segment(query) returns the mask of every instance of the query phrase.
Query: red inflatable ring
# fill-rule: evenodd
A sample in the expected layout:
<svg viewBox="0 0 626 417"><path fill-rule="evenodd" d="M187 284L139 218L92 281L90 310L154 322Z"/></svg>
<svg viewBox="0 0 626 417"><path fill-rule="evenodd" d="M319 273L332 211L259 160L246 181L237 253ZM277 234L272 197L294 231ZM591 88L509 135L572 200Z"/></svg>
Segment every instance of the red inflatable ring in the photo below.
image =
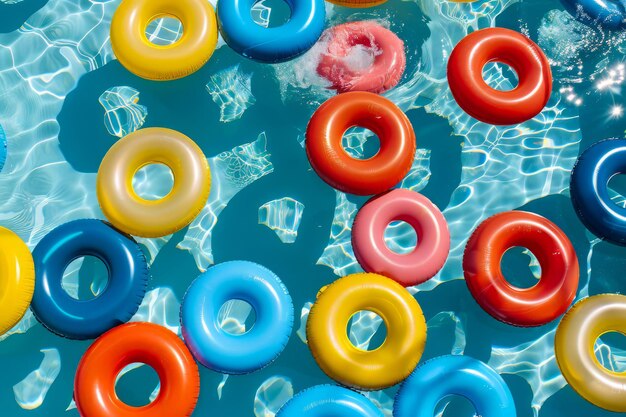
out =
<svg viewBox="0 0 626 417"><path fill-rule="evenodd" d="M406 61L403 41L392 32L373 21L362 21L342 24L333 27L327 30L322 37L321 42L327 45L316 70L320 76L331 82L330 88L342 93L352 91L367 91L375 93L382 93L396 86L402 77L406 65ZM374 52L374 58L372 64L365 68L360 68L350 61L351 54L358 45Z"/></svg>
<svg viewBox="0 0 626 417"><path fill-rule="evenodd" d="M552 76L548 60L542 50L531 40L520 33L508 29L498 28L488 28L471 33L459 42L453 50L448 61L447 72L449 87L458 105L471 116L483 122L498 125L509 125L521 123L534 117L542 111L549 99L552 88ZM485 82L482 75L483 67L489 62L498 62L509 65L517 74L519 82L517 87L509 91L496 90Z"/></svg>
<svg viewBox="0 0 626 417"><path fill-rule="evenodd" d="M197 366L191 354L183 343L173 332L159 325L148 323L128 323L112 329L101 336L91 345L82 358L77 369L74 386L74 398L81 417L160 417L165 416L186 417L191 415L195 407L199 393L199 375ZM115 393L115 385L116 377L125 366L136 362L144 363L150 366L157 372L161 383L159 394L152 403L141 407L132 407L122 402Z"/></svg>
<svg viewBox="0 0 626 417"><path fill-rule="evenodd" d="M522 211L509 211L492 216L479 225L468 241L463 258L463 269L467 285L473 296L483 309L497 319L507 323L519 326L536 326L545 324L564 314L575 298L579 279L579 264L573 247L566 235L554 224L542 216ZM537 284L530 288L518 288L508 283L503 276L500 266L501 259L506 250L516 246L526 247L536 256L541 268L541 277Z"/></svg>
<svg viewBox="0 0 626 417"><path fill-rule="evenodd" d="M412 165L415 152L415 136L410 122L404 113L388 99L369 92L349 92L331 98L321 105L313 115L308 125L306 135L306 152L312 167L323 180L335 188L345 192L360 195L378 194L393 187L407 174ZM380 149L376 155L368 159L362 160L351 157L342 147L342 137L346 130L354 126L360 126L371 130L379 137Z"/></svg>

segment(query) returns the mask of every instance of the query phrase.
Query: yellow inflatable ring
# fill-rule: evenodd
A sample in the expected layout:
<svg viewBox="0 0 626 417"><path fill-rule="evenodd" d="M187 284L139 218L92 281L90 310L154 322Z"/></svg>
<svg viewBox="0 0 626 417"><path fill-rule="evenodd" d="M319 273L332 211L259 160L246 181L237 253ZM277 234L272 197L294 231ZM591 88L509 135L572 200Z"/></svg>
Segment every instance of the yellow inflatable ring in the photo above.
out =
<svg viewBox="0 0 626 417"><path fill-rule="evenodd" d="M189 224L203 208L209 195L211 178L208 162L201 150L190 138L174 130L162 128L146 128L127 135L112 146L103 159L97 175L97 196L102 210L107 219L118 229L132 235L144 237L160 237L176 232ZM132 178L138 170L147 165L157 163L163 164L170 168L174 177L174 184L168 195L158 200L146 200L138 196L132 186Z"/></svg>
<svg viewBox="0 0 626 417"><path fill-rule="evenodd" d="M217 41L217 21L212 5L206 0L123 0L114 13L111 23L110 35L113 51L120 63L131 72L143 78L153 80L170 80L184 77L198 70L209 60L215 49ZM151 21L165 17L178 18L184 29L181 38L171 45L156 45L149 41L145 34L146 29Z"/></svg>
<svg viewBox="0 0 626 417"><path fill-rule="evenodd" d="M600 407L615 412L626 412L626 372L615 372L607 369L599 362L594 352L594 345L598 337L609 332L618 332L626 335L626 296L613 294L604 294L590 297L577 302L562 319L557 329L555 339L555 355L561 372L571 387L580 395L588 401Z"/></svg>
<svg viewBox="0 0 626 417"><path fill-rule="evenodd" d="M27 310L31 302L35 284L35 276L33 258L27 246L15 233L8 229L0 227L0 335L5 333L17 324Z"/></svg>
<svg viewBox="0 0 626 417"><path fill-rule="evenodd" d="M378 390L394 385L406 378L414 369L422 355L426 339L426 323L421 309L418 303L404 287L389 278L373 273L359 273L340 278L320 293L310 312L307 323L307 334L308 344L312 354L320 367L328 376L345 385L364 390ZM387 329L387 337L381 346L374 350L368 351L357 348L350 342L346 330L350 318L359 310L369 310L382 317Z"/></svg>

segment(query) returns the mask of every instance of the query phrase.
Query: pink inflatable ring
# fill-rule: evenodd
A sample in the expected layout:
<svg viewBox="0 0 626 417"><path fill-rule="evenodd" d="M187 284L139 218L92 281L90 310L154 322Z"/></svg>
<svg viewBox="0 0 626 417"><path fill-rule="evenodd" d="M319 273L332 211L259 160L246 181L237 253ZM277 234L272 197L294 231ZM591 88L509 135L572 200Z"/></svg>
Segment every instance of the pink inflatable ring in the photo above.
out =
<svg viewBox="0 0 626 417"><path fill-rule="evenodd" d="M317 69L319 75L328 80L331 84L330 88L336 90L340 93L352 91L366 91L376 93L382 93L397 85L405 69L406 61L403 41L389 30L372 21L363 21L342 24L328 29L322 37L322 42L327 42L326 50L322 54ZM351 61L350 56L354 48L360 45L365 48L375 50L373 64L365 68L358 68Z"/></svg>
<svg viewBox="0 0 626 417"><path fill-rule="evenodd" d="M446 221L443 215L431 201L419 193L403 189L396 189L377 196L368 201L357 213L352 230L352 243L354 252L358 261L365 271L377 273L391 278L405 287L420 284L433 277L443 266L449 253L450 245L450 237ZM414 228L418 238L418 245L409 254L401 254L394 252L387 247L384 238L385 229L393 221L404 221Z"/></svg>

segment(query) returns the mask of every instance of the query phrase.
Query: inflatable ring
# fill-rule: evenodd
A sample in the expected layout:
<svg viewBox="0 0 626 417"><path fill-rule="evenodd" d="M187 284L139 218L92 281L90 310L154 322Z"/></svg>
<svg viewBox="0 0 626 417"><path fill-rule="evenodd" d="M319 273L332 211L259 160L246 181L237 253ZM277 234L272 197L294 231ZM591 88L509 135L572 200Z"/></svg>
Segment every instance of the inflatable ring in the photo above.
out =
<svg viewBox="0 0 626 417"><path fill-rule="evenodd" d="M120 324L126 322L135 314L146 291L148 275L147 263L139 245L129 237L118 232L109 225L99 220L91 219L83 219L64 224L54 229L43 238L33 251L36 275L36 285L31 307L35 316L43 325L56 334L73 339L91 339ZM62 280L65 269L75 259L88 255L98 257L106 266L109 273L107 286L102 293L95 298L89 301L73 299L62 287Z"/></svg>
<svg viewBox="0 0 626 417"><path fill-rule="evenodd" d="M613 176L626 171L626 139L611 139L597 142L584 151L579 157L572 171L570 186L570 194L576 213L587 229L601 238L620 245L626 245L626 208L619 206L612 201L608 191L608 182Z"/></svg>
<svg viewBox="0 0 626 417"><path fill-rule="evenodd" d="M286 288L277 276L269 270L255 263L243 261L231 261L214 266L200 276L192 283L184 297L181 309L182 334L190 350L199 362L209 368L219 372L231 374L240 374L252 372L269 364L282 352L290 337L294 318L294 311L291 298ZM217 325L220 308L228 301L235 299L243 300L251 305L257 315L254 327L244 334L230 334Z"/></svg>
<svg viewBox="0 0 626 417"><path fill-rule="evenodd" d="M353 417L383 417L382 412L368 399L364 396L356 392L346 388L330 385L320 385L307 389L299 393L282 406L275 417L325 417L330 416Z"/></svg>
<svg viewBox="0 0 626 417"><path fill-rule="evenodd" d="M455 100L462 109L471 116L483 122L498 125L509 125L518 124L531 119L541 112L549 100L552 88L552 77L549 62L542 50L531 40L522 34L508 29L500 28L487 28L470 33L456 45L449 58L447 69L448 84ZM483 78L483 67L490 62L499 62L511 66L518 76L519 83L512 91L502 91L490 87Z"/></svg>
<svg viewBox="0 0 626 417"><path fill-rule="evenodd" d="M472 403L476 411L476 415L487 417L517 417L516 410L513 398L507 385L500 375L482 362L471 357L447 355L432 359L417 367L401 386L394 402L393 417L431 417L435 414L438 403L444 398L450 395L456 395L464 397Z"/></svg>
<svg viewBox="0 0 626 417"><path fill-rule="evenodd" d="M215 49L217 42L217 24L214 11L210 3L204 0L123 0L115 11L111 21L110 37L114 54L122 65L135 75L151 80L171 80L184 77L198 70L209 60ZM184 32L178 41L170 45L156 45L149 41L145 34L146 29L151 21L163 17L172 17L178 19L184 28Z"/></svg>
<svg viewBox="0 0 626 417"><path fill-rule="evenodd" d="M257 0L219 0L217 8L221 34L228 45L234 50L245 57L261 62L272 63L284 62L300 55L312 47L317 41L322 33L325 23L325 5L323 0L285 0L291 10L291 16L288 22L278 27L265 28L257 24L252 18L250 11Z"/></svg>
<svg viewBox="0 0 626 417"><path fill-rule="evenodd" d="M604 1L588 0L560 0L568 12L578 20L586 24L594 27L599 24L605 28L612 30L621 30L626 29L626 7L622 1L618 0L608 0Z"/></svg>
<svg viewBox="0 0 626 417"><path fill-rule="evenodd" d="M112 146L103 159L97 175L97 195L103 213L115 227L129 234L144 237L159 237L171 234L188 225L204 207L209 196L211 179L209 166L206 158L200 149L190 138L174 130L162 128L146 128L127 135ZM145 200L138 196L133 189L132 180L136 172L146 165L160 163L170 167L175 180L172 189L168 195L158 200Z"/></svg>
<svg viewBox="0 0 626 417"><path fill-rule="evenodd" d="M313 115L307 127L305 145L308 158L313 168L322 179L334 188L347 193L362 195L371 195L386 191L396 185L409 171L413 162L415 151L415 135L409 119L398 107L386 98L367 92L349 92L331 98L321 105ZM354 126L360 126L369 129L379 137L380 149L376 155L363 161L352 157L342 148L342 137L346 130Z"/></svg>
<svg viewBox="0 0 626 417"><path fill-rule="evenodd" d="M472 234L465 249L463 260L463 268L467 286L475 299L485 311L497 319L509 324L520 326L538 326L548 323L564 313L574 300L578 286L579 276L579 265L573 246L565 234L554 224L547 219L534 213L519 211L510 211L497 214L484 221ZM500 263L503 255L509 248L519 246L529 249L536 257L541 267L541 277L537 284L530 288L518 288L508 283L502 273Z"/></svg>
<svg viewBox="0 0 626 417"><path fill-rule="evenodd" d="M352 245L356 258L364 270L386 276L406 287L420 284L433 277L443 266L448 256L450 247L450 237L446 221L443 215L431 201L419 193L403 189L396 189L370 199L358 212L352 228ZM416 231L418 244L409 254L399 254L389 249L385 242L384 234L388 225L395 220L405 221Z"/></svg>
<svg viewBox="0 0 626 417"><path fill-rule="evenodd" d="M609 332L618 332L626 335L626 296L613 294L603 294L586 298L576 303L562 319L556 331L555 340L555 355L561 372L571 387L584 398L595 405L614 412L626 412L626 373L613 371L604 367L597 359L594 346L597 339L602 335Z"/></svg>
<svg viewBox="0 0 626 417"><path fill-rule="evenodd" d="M191 416L196 404L199 393L200 380L197 366L192 356L183 343L173 332L159 325L139 322L121 325L109 331L97 339L89 348L80 360L74 382L74 397L79 414L86 417L151 417L174 416L186 417ZM160 381L160 392L151 404L141 407L132 407L122 402L115 393L116 378L125 366L137 362L144 363L155 369Z"/></svg>
<svg viewBox="0 0 626 417"><path fill-rule="evenodd" d="M367 8L377 6L383 4L388 0L373 0L375 1L367 0L326 0L329 2L336 5L345 7L356 8Z"/></svg>
<svg viewBox="0 0 626 417"><path fill-rule="evenodd" d="M420 306L407 290L392 280L380 275L369 273L360 273L346 276L329 285L320 295L311 308L307 323L307 339L311 353L322 370L330 377L344 385L367 390L379 390L396 384L408 376L417 364L423 352L426 339L426 323ZM354 314L362 310L372 311L382 318L386 326L387 336L382 345L374 350L368 351L357 348L349 340L346 329L350 319Z"/></svg>
<svg viewBox="0 0 626 417"><path fill-rule="evenodd" d="M322 54L317 69L317 74L331 82L330 88L342 93L352 91L368 91L374 93L382 93L396 86L403 75L406 65L406 61L403 41L391 31L373 21L361 21L342 24L328 29L322 37L322 42L326 44L325 50ZM356 68L346 59L357 45L376 51L372 65L366 68Z"/></svg>
<svg viewBox="0 0 626 417"><path fill-rule="evenodd" d="M0 244L2 256L0 260L0 302L0 335L5 333L17 324L26 312L31 302L35 285L35 276L33 258L26 244L15 233L8 229L0 226Z"/></svg>

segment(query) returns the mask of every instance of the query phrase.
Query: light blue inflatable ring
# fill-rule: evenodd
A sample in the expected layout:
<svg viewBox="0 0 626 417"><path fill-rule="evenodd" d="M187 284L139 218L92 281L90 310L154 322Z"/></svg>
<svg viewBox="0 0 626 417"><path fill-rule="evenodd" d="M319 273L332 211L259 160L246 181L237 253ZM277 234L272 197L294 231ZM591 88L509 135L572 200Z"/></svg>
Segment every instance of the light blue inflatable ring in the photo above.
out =
<svg viewBox="0 0 626 417"><path fill-rule="evenodd" d="M185 342L197 360L206 367L226 374L240 374L252 372L269 364L281 353L288 341L293 327L294 311L291 298L286 288L275 274L263 266L248 261L232 261L216 265L198 277L190 286L184 297L181 309L182 332ZM243 334L232 334L220 327L218 317L221 307L228 301L237 299L249 303L255 311L256 321L251 329Z"/></svg>
<svg viewBox="0 0 626 417"><path fill-rule="evenodd" d="M332 385L319 385L300 392L285 404L277 413L276 417L327 417L331 416L344 417L383 417L382 413L372 402L362 395L349 389Z"/></svg>
<svg viewBox="0 0 626 417"><path fill-rule="evenodd" d="M251 17L251 10L257 0L218 0L217 11L220 31L227 44L239 54L257 61L269 63L284 62L300 55L312 47L320 37L324 28L325 20L325 0L285 0L291 10L290 20L281 26L265 28L257 24Z"/></svg>
<svg viewBox="0 0 626 417"><path fill-rule="evenodd" d="M458 395L466 398L474 405L477 415L484 417L516 417L516 411L513 398L508 387L500 375L481 361L465 356L446 355L428 361L417 367L401 386L395 399L393 417L433 417L437 404L445 397L451 395Z"/></svg>

